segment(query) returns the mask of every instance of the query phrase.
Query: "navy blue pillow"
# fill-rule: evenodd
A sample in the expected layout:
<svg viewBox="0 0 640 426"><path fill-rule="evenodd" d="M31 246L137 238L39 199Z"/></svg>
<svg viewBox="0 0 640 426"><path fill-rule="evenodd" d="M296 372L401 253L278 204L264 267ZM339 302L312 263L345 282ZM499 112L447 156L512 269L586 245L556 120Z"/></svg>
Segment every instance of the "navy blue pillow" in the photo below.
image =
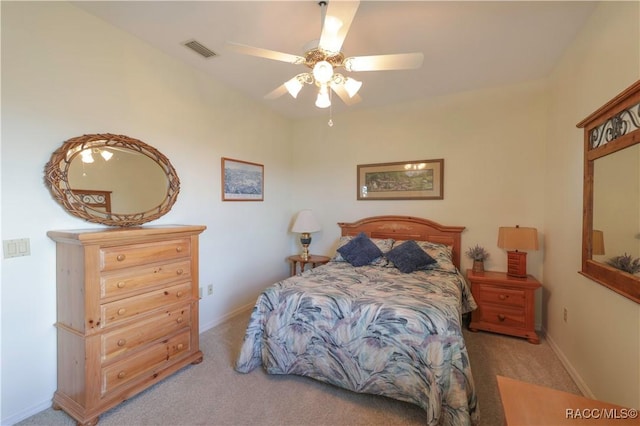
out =
<svg viewBox="0 0 640 426"><path fill-rule="evenodd" d="M354 266L363 266L369 264L375 259L383 255L382 251L375 245L365 233L360 233L345 245L337 249L344 259Z"/></svg>
<svg viewBox="0 0 640 426"><path fill-rule="evenodd" d="M427 266L438 262L430 256L413 240L409 240L395 247L386 254L387 259L393 262L396 267L403 273L410 273L420 269L423 269Z"/></svg>

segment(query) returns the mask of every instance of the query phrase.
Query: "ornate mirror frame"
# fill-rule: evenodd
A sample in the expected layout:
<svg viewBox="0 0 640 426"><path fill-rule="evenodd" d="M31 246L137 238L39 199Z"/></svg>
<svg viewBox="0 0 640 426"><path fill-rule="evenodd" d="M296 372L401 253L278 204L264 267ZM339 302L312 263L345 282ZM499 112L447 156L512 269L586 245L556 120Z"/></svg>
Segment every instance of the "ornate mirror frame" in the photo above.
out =
<svg viewBox="0 0 640 426"><path fill-rule="evenodd" d="M45 179L54 198L71 214L90 222L113 226L125 227L138 226L158 218L169 212L176 200L180 190L180 181L174 168L166 157L155 148L139 140L126 136L106 133L104 134L89 134L73 138L66 141L52 155L45 168ZM114 213L107 207L110 195L108 191L84 191L80 193L71 187L69 181L69 168L73 160L79 156L85 149L104 148L108 147L125 150L144 155L154 161L162 170L165 174L168 182L166 195L160 204L147 211L128 214ZM101 192L98 194L90 194L86 192Z"/></svg>
<svg viewBox="0 0 640 426"><path fill-rule="evenodd" d="M584 128L584 170L583 203L582 262L581 274L640 304L640 277L623 271L603 263L593 261L592 251L594 198L593 194L594 184L594 161L600 158L633 146L640 143L640 80L639 80L599 109L577 124L577 128Z"/></svg>

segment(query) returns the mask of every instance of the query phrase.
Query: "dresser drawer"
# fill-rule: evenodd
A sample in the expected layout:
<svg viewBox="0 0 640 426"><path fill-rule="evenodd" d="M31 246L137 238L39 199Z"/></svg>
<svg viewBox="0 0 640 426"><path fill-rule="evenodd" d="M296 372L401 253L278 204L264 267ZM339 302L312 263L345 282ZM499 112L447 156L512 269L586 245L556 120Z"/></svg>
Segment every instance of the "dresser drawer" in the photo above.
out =
<svg viewBox="0 0 640 426"><path fill-rule="evenodd" d="M524 290L512 289L486 285L479 285L480 290L478 296L482 302L493 303L502 305L524 307L526 302L526 295Z"/></svg>
<svg viewBox="0 0 640 426"><path fill-rule="evenodd" d="M117 296L124 296L131 292L160 284L169 283L176 280L189 280L191 277L191 261L188 259L176 262L160 265L141 267L119 271L103 273L100 278L100 289L102 298Z"/></svg>
<svg viewBox="0 0 640 426"><path fill-rule="evenodd" d="M524 328L526 324L526 318L524 310L513 307L502 306L498 305L485 304L481 308L481 316L480 320L485 322L504 326L520 328Z"/></svg>
<svg viewBox="0 0 640 426"><path fill-rule="evenodd" d="M133 350L141 347L150 342L154 341L171 334L182 328L190 327L191 323L191 306L188 304L185 306L155 315L148 318L133 325L124 327L114 331L104 333L101 337L101 349L102 363L107 362L117 357L129 353Z"/></svg>
<svg viewBox="0 0 640 426"><path fill-rule="evenodd" d="M175 259L190 257L190 239L178 239L153 243L149 243L112 247L105 247L100 249L100 270L105 271L130 267L150 263L169 261Z"/></svg>
<svg viewBox="0 0 640 426"><path fill-rule="evenodd" d="M143 352L122 360L102 369L102 396L146 374L153 375L158 370L162 369L170 360L183 353L187 353L191 349L190 332L187 331L160 343L153 345Z"/></svg>
<svg viewBox="0 0 640 426"><path fill-rule="evenodd" d="M182 301L186 302L191 300L191 289L192 285L189 281L181 284L154 291L104 304L100 306L102 322L101 327L107 327L118 322L169 304Z"/></svg>

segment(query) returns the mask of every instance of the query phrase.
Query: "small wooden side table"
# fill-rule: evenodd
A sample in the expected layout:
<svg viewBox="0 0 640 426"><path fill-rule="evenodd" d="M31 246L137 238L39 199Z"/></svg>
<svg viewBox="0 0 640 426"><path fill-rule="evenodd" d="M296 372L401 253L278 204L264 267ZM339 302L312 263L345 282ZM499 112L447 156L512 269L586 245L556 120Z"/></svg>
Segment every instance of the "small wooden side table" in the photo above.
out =
<svg viewBox="0 0 640 426"><path fill-rule="evenodd" d="M526 338L531 343L539 345L540 341L535 329L535 291L542 285L531 275L524 278L509 277L505 272L488 271L482 272L475 272L467 269L467 277L471 284L471 290L478 307L471 315L470 331L482 330Z"/></svg>
<svg viewBox="0 0 640 426"><path fill-rule="evenodd" d="M570 426L585 425L589 426L638 425L638 410L628 408L541 386L532 384L501 376L497 376L498 386L504 412L506 426L551 425L558 426L565 425Z"/></svg>
<svg viewBox="0 0 640 426"><path fill-rule="evenodd" d="M311 264L313 269L314 268L319 265L322 265L328 263L331 257L316 255L310 255L307 261L302 259L301 255L294 255L286 257L290 264L290 275L293 276L297 274L297 264L300 263L300 273L304 272L305 267L307 264Z"/></svg>

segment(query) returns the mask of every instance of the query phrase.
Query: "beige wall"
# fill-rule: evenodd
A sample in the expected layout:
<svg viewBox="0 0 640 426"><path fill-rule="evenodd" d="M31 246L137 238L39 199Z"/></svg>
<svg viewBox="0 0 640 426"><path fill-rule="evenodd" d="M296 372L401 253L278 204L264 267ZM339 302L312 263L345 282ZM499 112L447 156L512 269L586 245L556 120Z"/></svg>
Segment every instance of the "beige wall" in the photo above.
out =
<svg viewBox="0 0 640 426"><path fill-rule="evenodd" d="M181 190L172 211L154 224L198 224L208 226L200 239L200 285L214 284L214 295L200 301L200 330L206 330L239 308L253 302L261 288L287 275L288 266L283 258L291 251L286 229L291 215L290 122L176 60L66 2L8 2L2 1L2 239L30 238L31 256L2 260L2 355L1 424L8 424L38 410L49 408L56 385L55 278L55 244L46 235L47 230L87 228L96 226L69 215L53 200L44 184L44 167L52 152L69 138L88 133L110 132L130 136L151 144L170 159L181 181ZM265 164L265 202L233 203L221 202L221 156Z"/></svg>
<svg viewBox="0 0 640 426"><path fill-rule="evenodd" d="M294 169L297 204L312 209L323 225L323 231L315 236L312 245L312 250L330 253L339 233L337 222L354 220L366 216L388 214L404 214L430 218L444 224L465 226L463 248L480 243L491 253L485 265L487 269L506 270L506 252L496 246L499 226L523 225L543 229L544 140L546 136L547 97L545 87L540 81L508 87L477 91L387 108L354 112L333 118L334 126L329 129L326 118L296 122L294 126ZM444 158L444 200L377 201L356 199L356 166L362 164ZM542 255L542 251L529 253L528 271L541 278ZM470 259L463 258L463 268L472 266Z"/></svg>
<svg viewBox="0 0 640 426"><path fill-rule="evenodd" d="M581 262L581 247L583 132L574 125L640 78L640 11L638 2L604 2L599 5L587 25L567 52L551 78L551 105L549 117L550 130L546 146L545 219L546 248L544 266L544 325L550 339L567 363L583 391L596 398L635 408L640 408L640 305L633 302L578 274ZM563 321L563 308L568 310L568 321Z"/></svg>
<svg viewBox="0 0 640 426"><path fill-rule="evenodd" d="M3 425L49 406L55 385L55 252L46 230L88 227L86 223L65 213L52 199L43 184L42 170L50 155L65 139L85 133L110 131L138 138L158 148L174 164L182 183L179 199L171 212L156 223L194 223L208 226L201 239L200 284L214 284L214 295L200 301L202 331L252 302L261 288L287 275L286 255L297 250L296 236L286 231L295 211L312 207L324 229L313 237L312 252L331 254L339 231L336 223L376 214L408 214L435 219L445 224L464 225L463 246L483 244L491 253L487 269L505 270L506 253L495 246L499 225L537 226L543 249L529 254L529 272L544 280L545 293L538 301L538 317L581 384L599 398L638 407L638 343L640 339L638 306L579 276L582 167L581 136L574 124L638 77L637 3L606 3L578 39L553 77L551 90L544 81L478 91L334 117L335 126L328 128L325 118L292 123L111 26L64 2L2 2L2 239L31 238L31 256L2 261L2 374L1 417ZM445 158L444 201L356 201L356 164ZM265 202L252 203L220 202L220 160L222 156L265 164ZM569 308L569 323L561 322L561 307Z"/></svg>

